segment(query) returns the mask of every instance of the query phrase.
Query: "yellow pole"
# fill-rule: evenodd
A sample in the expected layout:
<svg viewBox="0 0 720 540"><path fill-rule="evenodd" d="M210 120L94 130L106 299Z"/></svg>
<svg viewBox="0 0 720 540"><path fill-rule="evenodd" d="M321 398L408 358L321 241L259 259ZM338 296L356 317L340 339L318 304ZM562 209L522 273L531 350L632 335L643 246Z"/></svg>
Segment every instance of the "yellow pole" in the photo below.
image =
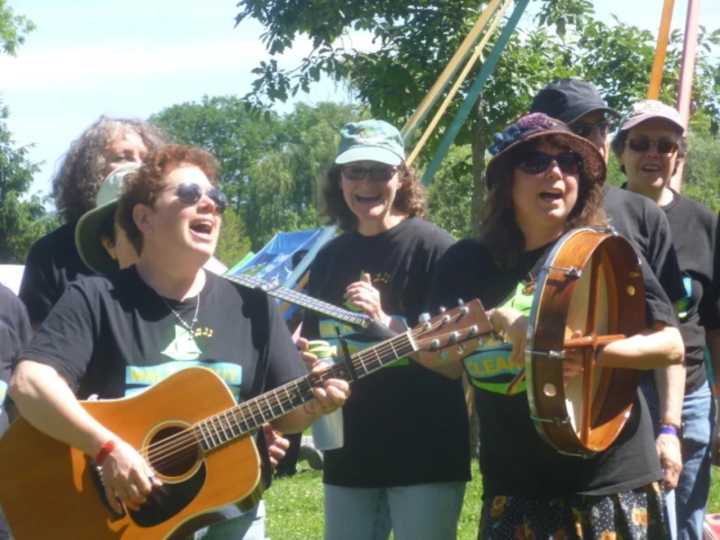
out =
<svg viewBox="0 0 720 540"><path fill-rule="evenodd" d="M647 99L658 99L662 82L666 52L668 44L674 4L674 0L665 0L663 8L660 26L658 34L657 42L654 61L652 69L649 87L647 95Z"/></svg>
<svg viewBox="0 0 720 540"><path fill-rule="evenodd" d="M425 97L421 102L418 108L402 129L401 132L406 140L411 132L422 119L429 109L446 86L448 80L456 71L461 63L465 58L498 5L501 0L492 0L483 11L480 17L473 27Z"/></svg>
<svg viewBox="0 0 720 540"><path fill-rule="evenodd" d="M474 50L473 54L468 60L461 73L441 105L438 109L417 143L405 162L409 165L415 160L444 114L449 105L459 90L470 71L477 61L490 38L494 33L502 19L504 12L513 0L506 0L496 15L490 27L483 37L481 41Z"/></svg>

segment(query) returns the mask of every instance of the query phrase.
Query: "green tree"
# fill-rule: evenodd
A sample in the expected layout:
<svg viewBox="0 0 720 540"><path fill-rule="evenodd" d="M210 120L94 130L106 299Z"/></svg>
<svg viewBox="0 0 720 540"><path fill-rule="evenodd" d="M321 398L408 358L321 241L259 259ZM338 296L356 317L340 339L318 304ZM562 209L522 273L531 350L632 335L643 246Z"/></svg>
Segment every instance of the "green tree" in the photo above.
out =
<svg viewBox="0 0 720 540"><path fill-rule="evenodd" d="M298 104L292 112L283 116L267 111L259 113L248 108L240 97L204 97L200 103L186 103L172 106L152 116L151 120L165 129L171 137L180 142L204 147L213 153L221 163L221 184L228 195L235 213L232 226L224 226L219 249L229 251L220 258L229 264L240 258L248 247L258 249L277 232L317 226L319 222L317 208L318 181L334 156L339 129L345 123L359 117L359 110L354 106L323 103L313 106ZM243 235L250 243L237 242L238 235Z"/></svg>
<svg viewBox="0 0 720 540"><path fill-rule="evenodd" d="M402 126L440 73L487 3L467 0L429 1L411 4L398 0L367 3L348 0L321 0L305 2L302 9L285 0L241 0L236 22L252 17L265 26L264 43L271 57L281 54L301 35L310 36L314 50L298 65L282 70L273 58L259 64L249 102L257 106L276 100L283 100L301 90L306 90L324 74L349 83L361 101L369 106L372 115ZM473 192L472 208L478 208L484 196L482 177L487 147L493 134L528 108L532 96L548 82L559 77L576 76L595 82L606 94L612 106L622 111L632 100L643 96L647 88L655 44L651 32L614 20L611 25L595 19L591 3L586 0L542 0L534 20L535 26L515 33L502 55L494 73L485 86L475 114L456 137L456 145L470 145L472 158ZM718 33L703 33L695 87L697 108L711 125L717 125L718 65L709 58L707 46L718 41ZM679 70L680 36L674 33L668 57L663 95L674 94ZM378 47L374 52L361 52L342 45L338 38L352 30L370 31ZM459 106L455 103L448 111L418 164L421 169ZM459 197L453 204L462 205L466 195L456 191ZM477 214L473 213L465 227L477 222ZM469 169L459 167L464 175Z"/></svg>
<svg viewBox="0 0 720 540"><path fill-rule="evenodd" d="M28 147L17 147L7 126L8 110L0 101L0 261L5 263L23 262L32 242L52 228L56 224L52 216L48 216L39 198L35 196L27 197L26 195L31 185L34 173L38 170L38 166L27 159ZM17 47L24 42L25 34L33 29L34 25L24 17L15 14L4 0L0 0L0 53L16 55Z"/></svg>
<svg viewBox="0 0 720 540"><path fill-rule="evenodd" d="M25 35L33 30L35 26L32 22L25 17L20 15L16 15L12 9L8 5L6 0L0 0L0 50L7 54L15 55L18 46L24 43Z"/></svg>

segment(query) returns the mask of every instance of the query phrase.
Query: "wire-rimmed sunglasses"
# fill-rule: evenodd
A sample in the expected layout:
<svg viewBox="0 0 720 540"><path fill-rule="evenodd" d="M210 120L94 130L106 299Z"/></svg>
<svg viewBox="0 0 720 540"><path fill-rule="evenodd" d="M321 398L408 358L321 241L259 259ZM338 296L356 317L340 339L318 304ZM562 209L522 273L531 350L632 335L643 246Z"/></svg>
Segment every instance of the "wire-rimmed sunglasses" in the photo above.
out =
<svg viewBox="0 0 720 540"><path fill-rule="evenodd" d="M563 173L568 174L577 174L579 170L582 160L581 156L575 152L570 151L562 152L556 155L552 155L537 151L531 151L521 156L516 166L525 173L533 175L537 175L546 172L553 162L557 163Z"/></svg>
<svg viewBox="0 0 720 540"><path fill-rule="evenodd" d="M367 167L359 165L346 165L341 168L341 172L344 177L351 181L359 181L367 178L374 182L387 182L393 177L397 170L397 167L386 165L376 165Z"/></svg>
<svg viewBox="0 0 720 540"><path fill-rule="evenodd" d="M675 141L665 137L654 140L645 135L637 135L628 139L628 147L635 152L640 153L644 153L649 151L651 147L654 147L659 154L672 154L678 150L678 143Z"/></svg>
<svg viewBox="0 0 720 540"><path fill-rule="evenodd" d="M206 189L197 183L193 182L182 182L176 188L175 193L178 198L183 204L188 206L196 204L202 198L203 194L207 195L213 202L218 212L222 214L227 206L227 199L223 192L216 187L212 186Z"/></svg>

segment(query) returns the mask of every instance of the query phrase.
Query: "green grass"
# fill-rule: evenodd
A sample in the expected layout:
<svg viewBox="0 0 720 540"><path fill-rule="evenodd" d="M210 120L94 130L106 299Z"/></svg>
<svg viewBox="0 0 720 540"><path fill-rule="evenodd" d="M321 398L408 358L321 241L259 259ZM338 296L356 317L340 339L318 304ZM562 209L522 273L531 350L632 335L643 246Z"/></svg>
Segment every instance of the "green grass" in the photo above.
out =
<svg viewBox="0 0 720 540"><path fill-rule="evenodd" d="M323 528L323 512L321 474L308 468L307 463L301 461L298 465L298 474L289 478L275 479L271 488L265 493L268 515L268 536L273 540L321 540ZM473 481L468 484L458 530L458 540L475 540L477 532L482 492L480 476L475 462L473 466ZM712 513L720 512L720 471L714 467L708 511Z"/></svg>

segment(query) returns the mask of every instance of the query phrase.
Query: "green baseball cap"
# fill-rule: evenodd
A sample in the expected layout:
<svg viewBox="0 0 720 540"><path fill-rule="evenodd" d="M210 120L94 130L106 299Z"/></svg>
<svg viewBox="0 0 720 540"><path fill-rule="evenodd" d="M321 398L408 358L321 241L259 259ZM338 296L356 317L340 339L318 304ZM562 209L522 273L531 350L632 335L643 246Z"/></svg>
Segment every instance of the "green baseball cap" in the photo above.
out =
<svg viewBox="0 0 720 540"><path fill-rule="evenodd" d="M400 133L394 126L384 121L375 119L345 124L341 130L341 139L335 160L335 164L341 165L357 161L374 161L393 166L401 164L405 159L404 141Z"/></svg>
<svg viewBox="0 0 720 540"><path fill-rule="evenodd" d="M99 273L110 273L118 269L118 263L108 253L101 241L100 231L103 224L107 219L111 219L115 212L125 182L129 174L138 170L140 165L128 165L119 168L109 174L101 185L96 198L96 207L82 215L75 228L75 243L81 258L88 267Z"/></svg>

